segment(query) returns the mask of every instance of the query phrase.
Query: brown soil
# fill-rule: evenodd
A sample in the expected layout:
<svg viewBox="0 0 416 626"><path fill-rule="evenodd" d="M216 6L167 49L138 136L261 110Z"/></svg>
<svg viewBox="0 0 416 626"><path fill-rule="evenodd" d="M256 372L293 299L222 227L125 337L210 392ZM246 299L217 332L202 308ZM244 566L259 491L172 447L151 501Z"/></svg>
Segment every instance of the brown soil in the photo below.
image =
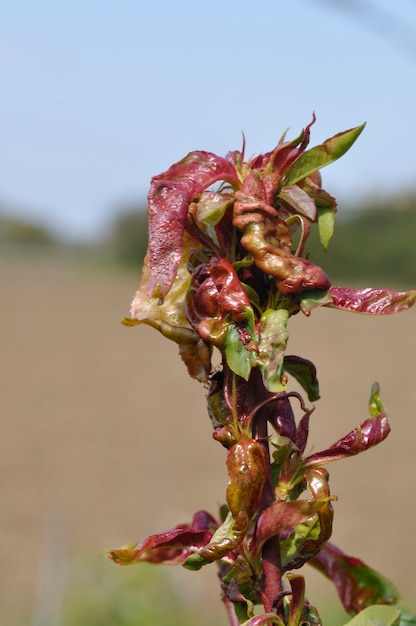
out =
<svg viewBox="0 0 416 626"><path fill-rule="evenodd" d="M195 510L203 508L215 513L224 496L226 481L223 448L212 440L202 386L189 379L173 344L148 327L127 329L118 322L126 313L135 286L136 276L88 269L59 258L3 257L0 270L2 290L1 361L0 483L1 487L0 540L3 566L0 571L0 624L11 624L21 605L32 611L45 551L51 548L53 536L66 533L72 553L97 554L190 519ZM413 393L416 346L416 310L395 317L373 318L320 309L308 319L299 316L290 322L290 351L312 359L317 364L322 396L312 420L310 441L316 451L344 435L367 416L367 402L372 381L378 380L391 417L392 434L381 446L359 457L330 466L332 491L338 495L333 540L347 552L358 556L396 581L406 600L416 609L414 583L416 544L416 467L415 458L416 436ZM215 575L210 571L192 593L201 602L216 589ZM327 588L312 576L309 596ZM200 576L177 570L179 577L186 575L186 583Z"/></svg>

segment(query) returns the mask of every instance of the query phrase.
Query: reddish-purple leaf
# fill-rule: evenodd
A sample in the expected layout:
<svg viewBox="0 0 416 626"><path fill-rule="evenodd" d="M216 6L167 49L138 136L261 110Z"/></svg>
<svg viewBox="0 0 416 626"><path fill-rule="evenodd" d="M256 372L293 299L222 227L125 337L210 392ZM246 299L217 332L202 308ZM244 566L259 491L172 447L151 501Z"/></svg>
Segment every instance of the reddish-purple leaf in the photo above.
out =
<svg viewBox="0 0 416 626"><path fill-rule="evenodd" d="M335 585L340 599L346 611L352 614L358 613L367 607L376 604L392 604L398 602L398 594L392 583L364 563L360 559L348 556L328 541L315 558L309 563L330 579Z"/></svg>
<svg viewBox="0 0 416 626"><path fill-rule="evenodd" d="M263 511L259 517L257 527L254 550L258 552L267 540L280 533L290 530L299 524L303 523L317 513L321 507L325 504L326 500L303 500L285 501L277 500L270 506Z"/></svg>
<svg viewBox="0 0 416 626"><path fill-rule="evenodd" d="M235 168L229 161L209 152L195 151L188 154L184 159L173 165L165 172L152 178L148 199L149 233L149 256L150 274L147 286L147 292L149 296L154 295L163 299L173 282L182 254L182 242L188 208L194 197L216 182L224 180L238 186L238 180Z"/></svg>
<svg viewBox="0 0 416 626"><path fill-rule="evenodd" d="M219 525L206 511L200 511L194 515L192 523L180 525L168 531L148 536L141 542L134 547L115 550L108 553L108 557L120 565L129 565L136 562L143 561L154 563L182 564L189 555L208 544L212 537L212 531Z"/></svg>
<svg viewBox="0 0 416 626"><path fill-rule="evenodd" d="M376 315L391 314L407 310L416 302L416 290L401 292L391 290L370 288L357 289L351 288L346 288L333 286L328 290L334 302L327 305L328 307L341 309L358 313Z"/></svg>
<svg viewBox="0 0 416 626"><path fill-rule="evenodd" d="M310 467L317 466L340 459L353 456L370 448L380 443L386 438L390 431L390 427L387 416L383 410L376 418L367 418L362 424L340 439L328 448L322 451L309 456L306 460L306 466Z"/></svg>

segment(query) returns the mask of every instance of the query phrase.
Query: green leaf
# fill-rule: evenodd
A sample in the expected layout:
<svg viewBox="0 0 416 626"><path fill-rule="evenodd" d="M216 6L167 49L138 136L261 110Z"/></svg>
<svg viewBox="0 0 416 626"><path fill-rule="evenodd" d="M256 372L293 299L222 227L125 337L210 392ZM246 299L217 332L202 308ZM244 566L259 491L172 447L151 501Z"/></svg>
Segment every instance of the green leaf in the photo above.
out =
<svg viewBox="0 0 416 626"><path fill-rule="evenodd" d="M264 383L267 389L272 392L279 392L284 390L286 386L282 379L282 374L283 360L288 339L287 324L289 313L286 309L273 310L268 308L263 314L260 321L260 333L258 347L258 356L256 363L262 372Z"/></svg>
<svg viewBox="0 0 416 626"><path fill-rule="evenodd" d="M380 388L379 383L376 382L372 385L370 398L369 403L369 412L372 417L376 417L384 411L384 407L380 397Z"/></svg>
<svg viewBox="0 0 416 626"><path fill-rule="evenodd" d="M351 147L362 131L365 125L365 124L342 132L326 140L321 144L310 149L303 153L299 157L287 171L284 178L284 186L291 186L310 175L316 171L340 158Z"/></svg>
<svg viewBox="0 0 416 626"><path fill-rule="evenodd" d="M300 301L300 307L303 313L308 316L312 310L319 307L331 305L333 300L329 292L321 290L315 289L317 290L309 290L305 291L301 294Z"/></svg>
<svg viewBox="0 0 416 626"><path fill-rule="evenodd" d="M319 519L316 517L310 517L310 518L295 525L294 530L285 539L281 540L281 560L282 568L284 568L294 561L301 553L303 545L305 541L316 542L319 536L320 530Z"/></svg>
<svg viewBox="0 0 416 626"><path fill-rule="evenodd" d="M201 551L202 553L196 552L189 556L183 564L184 568L195 571L212 562L221 558L229 551L233 549L241 540L236 532L235 527L236 521L230 511L225 520L213 535L211 541ZM210 559L204 552L208 547Z"/></svg>
<svg viewBox="0 0 416 626"><path fill-rule="evenodd" d="M234 199L232 194L228 193L208 192L203 192L197 206L197 216L199 221L207 225L214 226L220 222L224 215L227 209L232 203Z"/></svg>
<svg viewBox="0 0 416 626"><path fill-rule="evenodd" d="M334 212L332 208L320 208L318 214L318 224L320 240L323 248L327 250L334 231Z"/></svg>
<svg viewBox="0 0 416 626"><path fill-rule="evenodd" d="M249 378L251 369L251 359L250 352L245 345L237 328L236 324L230 324L228 328L223 348L228 365L233 372L246 380Z"/></svg>
<svg viewBox="0 0 416 626"><path fill-rule="evenodd" d="M374 605L367 608L362 611L346 624L343 626L400 626L400 611L392 607L384 605Z"/></svg>

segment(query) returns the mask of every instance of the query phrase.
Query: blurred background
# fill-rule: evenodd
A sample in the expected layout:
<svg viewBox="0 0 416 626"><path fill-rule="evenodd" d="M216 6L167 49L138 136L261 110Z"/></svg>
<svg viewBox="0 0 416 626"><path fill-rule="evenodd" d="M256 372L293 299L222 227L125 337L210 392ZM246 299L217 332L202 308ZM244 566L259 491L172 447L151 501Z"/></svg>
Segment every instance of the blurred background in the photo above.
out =
<svg viewBox="0 0 416 626"><path fill-rule="evenodd" d="M336 0L249 1L158 3L100 0L66 2L16 0L0 3L0 172L1 379L0 412L0 543L4 559L0 572L0 623L12 626L140 626L145 624L226 625L213 566L197 574L169 568L118 568L104 558L106 551L191 519L194 511L203 508L215 513L224 498L227 479L222 448L211 439L203 388L188 378L174 346L149 328L127 329L118 322L128 313L147 243L146 196L151 176L160 173L193 149L204 149L222 155L241 146L244 131L248 155L272 149L286 128L291 139L317 114L310 145L365 121L366 129L346 156L323 171L323 186L339 200L336 234L326 255L311 241L311 257L324 266L336 284L415 288L416 166L413 141L416 131L416 7L413 0ZM416 477L413 384L416 316L413 310L394 318L372 319L321 310L308 319L293 319L290 350L316 362L322 391L310 434L316 450L333 442L365 418L371 383L378 379L394 430L382 447L331 468L331 487L337 495L334 540L347 552L360 557L392 578L411 607L416 611L414 578ZM330 626L346 622L331 587L312 573L307 580L307 594Z"/></svg>

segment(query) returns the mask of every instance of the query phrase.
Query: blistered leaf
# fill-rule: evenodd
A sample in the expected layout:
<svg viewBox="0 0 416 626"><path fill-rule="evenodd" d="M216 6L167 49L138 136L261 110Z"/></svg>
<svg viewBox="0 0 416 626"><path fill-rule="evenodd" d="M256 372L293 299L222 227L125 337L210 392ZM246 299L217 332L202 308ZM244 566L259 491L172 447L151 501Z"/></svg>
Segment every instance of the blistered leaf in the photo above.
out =
<svg viewBox="0 0 416 626"><path fill-rule="evenodd" d="M221 348L224 346L224 342L238 346L239 341L234 331L237 327L242 341L245 346L250 342L254 331L254 314L247 295L233 267L225 258L213 257L208 261L197 265L192 272L191 284L186 297L185 309L188 322L195 328L204 340ZM227 345L223 348L228 351Z"/></svg>
<svg viewBox="0 0 416 626"><path fill-rule="evenodd" d="M185 224L189 206L195 196L203 191L216 182L224 180L238 185L238 178L234 167L230 161L209 152L195 151L188 154L185 158L173 165L165 172L152 178L148 199L149 233L149 246L148 250L150 270L146 290L148 296L163 299L171 288L182 256L182 247Z"/></svg>
<svg viewBox="0 0 416 626"><path fill-rule="evenodd" d="M310 563L331 580L335 585L340 599L346 611L352 614L359 612L374 604L392 604L398 601L397 591L390 581L357 558L348 556L328 541L316 557Z"/></svg>
<svg viewBox="0 0 416 626"><path fill-rule="evenodd" d="M284 182L285 186L294 184L341 157L351 147L362 131L365 125L365 124L337 134L326 140L320 145L314 147L300 155L297 159L287 171L285 175Z"/></svg>
<svg viewBox="0 0 416 626"><path fill-rule="evenodd" d="M281 293L300 293L306 290L317 289L327 290L330 285L329 279L322 269L305 258L292 254L291 249L292 243L287 224L282 220L273 214L273 208L260 202L239 200L235 203L234 218L234 223L243 233L240 241L242 246L253 256L254 262L264 273L275 277L277 287Z"/></svg>
<svg viewBox="0 0 416 626"><path fill-rule="evenodd" d="M199 335L190 325L186 316L185 307L185 298L192 278L187 268L187 262L194 242L187 234L184 238L183 256L177 268L174 282L167 296L163 302L157 297L148 294L148 284L150 272L149 257L147 256L143 267L141 280L131 305L131 318L123 321L127 326L144 323L157 329L165 336L182 345L196 343L199 339Z"/></svg>
<svg viewBox="0 0 416 626"><path fill-rule="evenodd" d="M400 611L392 607L386 606L370 606L364 610L343 626L400 626Z"/></svg>
<svg viewBox="0 0 416 626"><path fill-rule="evenodd" d="M320 398L319 389L319 385L315 366L311 361L294 355L285 355L283 365L284 371L293 376L306 392L308 396L309 401L313 402L316 401Z"/></svg>
<svg viewBox="0 0 416 626"><path fill-rule="evenodd" d="M412 306L416 301L416 290L401 292L383 289L366 288L360 289L337 287L330 287L329 292L333 301L326 306L364 314L378 315L398 313L406 310Z"/></svg>
<svg viewBox="0 0 416 626"><path fill-rule="evenodd" d="M182 359L186 365L189 375L200 382L207 382L211 369L211 364L212 346L200 338L195 343L180 345L179 348L179 352Z"/></svg>
<svg viewBox="0 0 416 626"><path fill-rule="evenodd" d="M266 474L266 458L263 445L259 441L250 439L238 442L228 451L226 464L228 469L229 481L227 488L227 503L231 513L236 517L242 511L246 512L249 519L252 517L258 506L260 494L262 489Z"/></svg>
<svg viewBox="0 0 416 626"><path fill-rule="evenodd" d="M248 523L247 516L243 513L235 518L230 511L225 520L219 527L211 538L211 541L197 551L190 555L182 563L186 569L197 570L210 563L220 559L233 550L241 543L247 531Z"/></svg>
<svg viewBox="0 0 416 626"><path fill-rule="evenodd" d="M271 392L279 392L284 390L286 386L282 378L282 374L283 360L288 339L287 324L289 314L287 309L280 309L276 310L268 309L263 314L260 321L259 328L258 355L255 361L262 373L265 386Z"/></svg>

